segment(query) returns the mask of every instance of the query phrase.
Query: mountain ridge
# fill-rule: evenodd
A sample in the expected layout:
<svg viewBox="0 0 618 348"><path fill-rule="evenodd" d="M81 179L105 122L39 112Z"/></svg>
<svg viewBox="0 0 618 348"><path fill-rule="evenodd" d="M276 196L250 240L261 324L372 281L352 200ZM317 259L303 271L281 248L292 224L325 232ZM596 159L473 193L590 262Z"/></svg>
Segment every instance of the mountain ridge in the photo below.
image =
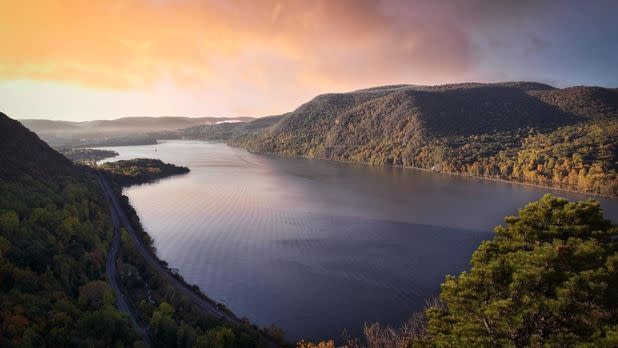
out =
<svg viewBox="0 0 618 348"><path fill-rule="evenodd" d="M397 165L437 170L444 172L530 183L601 194L618 195L616 145L618 141L618 89L581 86L559 88L535 82L469 83L434 86L401 85L373 87L346 93L330 93L319 95L290 112L261 121L255 120L239 124L193 127L179 132L184 137L224 141L259 153L364 162L376 165Z"/></svg>
<svg viewBox="0 0 618 348"><path fill-rule="evenodd" d="M144 143L146 140L136 140L132 141L125 137L138 135L146 139L150 133L156 132L173 131L198 125L215 124L220 122L239 121L248 121L253 118L247 117L230 118L220 117L195 117L168 116L154 117L139 116L135 117L123 117L111 120L73 121L61 121L41 119L24 119L18 120L25 126L35 132L44 140L55 148L92 146L99 144L103 146L109 144L131 144L136 141Z"/></svg>

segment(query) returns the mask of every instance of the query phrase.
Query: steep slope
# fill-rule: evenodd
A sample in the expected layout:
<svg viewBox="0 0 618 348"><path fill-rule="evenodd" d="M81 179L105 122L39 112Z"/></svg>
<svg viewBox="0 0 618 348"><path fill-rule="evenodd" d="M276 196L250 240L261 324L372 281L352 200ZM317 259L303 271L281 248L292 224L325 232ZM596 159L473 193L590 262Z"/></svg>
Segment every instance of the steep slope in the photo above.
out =
<svg viewBox="0 0 618 348"><path fill-rule="evenodd" d="M4 114L0 112L0 164L0 177L6 179L13 178L19 175L26 175L48 177L56 175L67 175L74 174L75 170L70 160L53 150L33 132L29 130L17 121L11 119Z"/></svg>
<svg viewBox="0 0 618 348"><path fill-rule="evenodd" d="M577 86L563 89L547 90L538 90L530 91L531 95L536 97L546 103L554 106L565 112L581 117L586 118L600 119L604 118L609 119L615 119L618 114L618 89L611 89L596 87Z"/></svg>
<svg viewBox="0 0 618 348"><path fill-rule="evenodd" d="M117 311L113 304L113 293L103 278L105 270L105 257L111 237L111 229L109 212L93 176L56 152L18 122L0 113L0 346L125 346L134 344L135 337L126 315Z"/></svg>
<svg viewBox="0 0 618 348"><path fill-rule="evenodd" d="M576 117L531 95L532 87L536 91L551 91L552 87L546 85L529 83L506 83L502 84L462 84L431 87L419 86L401 86L367 89L349 93L321 95L288 114L281 121L274 125L265 139L264 148L255 148L260 151L279 152L281 147L288 147L287 142L294 142L294 152L305 154L314 147L306 148L307 142L317 146L323 144L328 134L332 132L330 139L347 138L350 126L357 135L361 129L372 134L375 127L380 127L384 136L391 136L396 128L408 128L412 133L407 134L406 138L417 138L422 135L445 136L479 134L509 130L525 127L550 128L574 122ZM375 141L375 136L367 138Z"/></svg>
<svg viewBox="0 0 618 348"><path fill-rule="evenodd" d="M176 287L182 278L168 274L167 278L149 268L154 263L161 269L164 263L153 254L143 259L128 239L120 239L117 215L112 216L98 181L92 170L76 165L55 151L20 123L0 113L0 347L118 347L145 346L139 342L126 313L132 308L132 317L146 324L148 334L156 346L173 346L179 341L190 347L222 334L240 347L269 347L270 339L245 321L226 322L211 314L226 311L224 306L213 302L207 306L208 311L187 299L187 294L204 302L206 297L199 294L199 288L182 283L182 291ZM149 181L171 174L188 172L187 168L164 164L159 160L143 159L108 164L100 170L121 182L133 184ZM121 201L134 226L139 226L139 219L124 195ZM118 214L117 197L113 196L114 210ZM113 290L105 279L105 272L114 285ZM114 301L116 295L125 301ZM106 195L115 194L107 188ZM144 231L144 239L151 240ZM115 303L125 311L118 311ZM108 258L119 253L119 258Z"/></svg>
<svg viewBox="0 0 618 348"><path fill-rule="evenodd" d="M437 170L445 172L509 180L612 195L618 195L616 145L618 138L618 90L597 87L575 87L560 89L534 82L511 82L490 84L471 83L439 86L418 86L404 85L377 87L346 93L321 95L279 118L275 123L252 132L239 131L251 127L257 120L223 130L220 125L202 127L202 139L216 134L215 140L225 140L234 145L245 147L252 151L283 155L359 161L377 165L392 164Z"/></svg>

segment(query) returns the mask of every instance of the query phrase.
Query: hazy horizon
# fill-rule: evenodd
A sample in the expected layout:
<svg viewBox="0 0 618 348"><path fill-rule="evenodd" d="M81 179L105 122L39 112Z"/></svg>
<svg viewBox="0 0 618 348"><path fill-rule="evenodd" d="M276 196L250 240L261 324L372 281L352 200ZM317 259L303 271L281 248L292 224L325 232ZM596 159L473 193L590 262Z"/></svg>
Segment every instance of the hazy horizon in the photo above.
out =
<svg viewBox="0 0 618 348"><path fill-rule="evenodd" d="M302 103L289 110L283 112L277 115L272 114L264 115L238 115L234 116L218 115L209 115L205 116L195 115L125 115L103 115L98 118L73 120L61 118L51 117L44 115L40 115L32 117L24 117L12 116L12 118L22 121L27 120L57 121L60 122L78 122L101 121L112 121L130 118L190 118L194 119L207 118L216 118L234 120L234 119L251 118L261 118L265 117L278 116L286 112L292 111L297 107L301 105ZM434 86L455 84L462 83L478 83L485 84L511 82L537 82L547 84L557 88L566 88L579 86L583 85L566 85L562 86L558 85L552 85L548 83L540 81L501 81L489 82L467 81L465 82L459 82L434 85L426 85L429 86ZM618 88L618 86L608 86L588 85L588 87ZM350 91L336 92L339 93L347 93L355 91ZM381 86L369 86L365 88L379 87L383 87ZM307 102L313 97L310 97L305 101ZM412 84L401 84L404 85L414 85ZM329 92L319 93L324 94ZM362 90L362 88L357 90Z"/></svg>
<svg viewBox="0 0 618 348"><path fill-rule="evenodd" d="M618 26L613 19L618 3L604 0L592 2L546 1L491 2L487 0L434 2L430 1L269 1L255 2L121 0L98 3L78 1L62 6L54 1L26 1L8 3L0 14L0 36L5 44L0 49L0 106L2 111L18 119L46 119L81 121L137 116L229 117L277 115L291 110L320 93L341 92L388 84L414 84L429 85L464 82L535 81L562 87L575 85L618 86L618 43L613 36Z"/></svg>
<svg viewBox="0 0 618 348"><path fill-rule="evenodd" d="M146 116L142 115L112 116L103 116L100 118L84 120L71 120L59 118L50 118L43 115L39 117L14 117L10 114L11 118L15 119L19 121L28 120L55 121L62 122L79 122L102 121L112 121L129 118L191 118L193 119L208 118L235 119L242 118L251 117L253 116L195 116L173 115L152 115Z"/></svg>

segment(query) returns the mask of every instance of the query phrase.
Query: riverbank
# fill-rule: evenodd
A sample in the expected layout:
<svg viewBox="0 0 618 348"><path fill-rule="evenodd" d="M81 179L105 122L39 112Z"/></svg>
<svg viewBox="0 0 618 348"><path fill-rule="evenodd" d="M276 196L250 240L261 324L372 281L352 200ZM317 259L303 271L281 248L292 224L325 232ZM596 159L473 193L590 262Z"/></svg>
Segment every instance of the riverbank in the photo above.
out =
<svg viewBox="0 0 618 348"><path fill-rule="evenodd" d="M228 142L220 142L232 147L243 149L253 154L264 155L281 158L292 158L316 160L355 164L363 165L376 168L383 167L398 168L411 169L438 174L468 178L498 182L512 184L521 185L530 187L550 189L552 190L592 196L613 199L618 199L618 196L585 191L566 188L558 186L545 185L541 184L509 180L498 178L482 176L477 176L461 173L441 171L426 168L398 165L374 165L368 162L349 160L324 158L305 156L287 156L276 153L264 153L251 151L245 147L240 146L227 143ZM190 139L193 140L200 140L198 139Z"/></svg>
<svg viewBox="0 0 618 348"><path fill-rule="evenodd" d="M364 164L342 163L319 160L290 159L252 154L241 148L234 148L221 143L187 140L169 140L155 146L119 147L120 159L149 157L191 168L191 172L150 185L132 186L123 190L148 233L154 239L158 257L165 260L191 284L197 284L211 297L223 303L239 316L245 316L261 327L268 327L273 323L283 328L288 338L305 340L339 336L343 328L357 336L366 320L400 324L413 312L422 308L426 298L436 295L445 274L457 274L468 267L470 255L481 241L491 237L493 228L504 223L504 216L516 214L518 208L543 196L548 190L459 177L401 168L375 168ZM618 201L599 198L602 205L618 222ZM587 199L584 195L565 193L563 197L573 200Z"/></svg>
<svg viewBox="0 0 618 348"><path fill-rule="evenodd" d="M141 322L148 323L160 306L167 304L180 310L187 306L194 307L183 309L188 312L179 316L186 322L195 322L194 326L199 327L199 323L207 323L207 327L230 327L232 333L249 337L252 346L261 347L281 347L285 346L282 336L251 324L247 318L239 318L224 305L215 301L202 292L198 286L185 281L178 271L170 268L166 262L160 259L152 245L152 239L143 228L136 212L130 204L126 196L122 195L121 183L127 186L133 186L123 181L115 181L115 185L110 185L104 175L110 175L100 171L99 176L103 190L112 208L112 219L124 227L124 235L120 244L120 278L123 291L129 297L122 309L132 314L132 308L137 308L138 318L132 319L138 331L142 335ZM134 278L137 274L145 282L142 287L135 285L141 283ZM150 333L156 336L156 331L150 322ZM132 268L138 270L138 274L130 270ZM115 271L115 267L108 268ZM119 277L113 273L112 277ZM108 259L108 263L113 261Z"/></svg>

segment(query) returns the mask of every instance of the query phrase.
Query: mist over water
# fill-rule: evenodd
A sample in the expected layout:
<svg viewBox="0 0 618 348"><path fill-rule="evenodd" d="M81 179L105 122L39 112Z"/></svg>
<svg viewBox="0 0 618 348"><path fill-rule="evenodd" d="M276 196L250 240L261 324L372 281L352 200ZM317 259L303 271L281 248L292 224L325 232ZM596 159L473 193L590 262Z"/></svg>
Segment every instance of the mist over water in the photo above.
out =
<svg viewBox="0 0 618 348"><path fill-rule="evenodd" d="M146 230L154 239L158 255L179 271L188 282L197 284L209 296L227 306L239 316L245 316L260 326L276 325L283 328L288 339L310 339L339 338L343 329L357 335L365 322L379 321L391 324L398 324L423 307L427 298L435 296L446 274L456 274L468 268L471 254L481 241L491 237L493 227L503 222L504 216L516 214L518 208L548 192L570 199L583 199L587 196L518 185L430 173L411 169L380 167L306 159L283 159L254 154L222 144L194 141L168 141L157 145L108 148L120 153L112 161L139 157L154 158L191 168L190 174L168 178L155 183L124 189ZM618 221L618 199L600 199L608 218Z"/></svg>

